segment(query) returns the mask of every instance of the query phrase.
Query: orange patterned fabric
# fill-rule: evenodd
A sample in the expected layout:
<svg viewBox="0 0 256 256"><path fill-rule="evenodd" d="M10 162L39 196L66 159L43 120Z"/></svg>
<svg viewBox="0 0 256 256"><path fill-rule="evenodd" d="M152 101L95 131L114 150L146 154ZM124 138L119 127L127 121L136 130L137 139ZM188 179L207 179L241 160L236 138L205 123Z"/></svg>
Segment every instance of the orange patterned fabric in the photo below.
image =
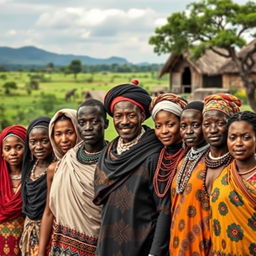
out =
<svg viewBox="0 0 256 256"><path fill-rule="evenodd" d="M210 95L204 98L204 108L203 112L205 112L211 110L217 110L222 112L229 116L233 115L235 113L240 111L239 107L241 106L241 101L237 97L230 94L226 94L222 93L220 94L216 94Z"/></svg>
<svg viewBox="0 0 256 256"><path fill-rule="evenodd" d="M210 249L210 230L209 225L210 211L209 198L204 186L205 182L206 168L203 157L193 170L190 178L183 193L177 195L176 188L176 180L181 165L184 160L180 162L178 170L171 187L171 208L172 218L170 234L171 233L169 248L170 254L172 256L208 256ZM186 168L188 168L193 161L191 161Z"/></svg>
<svg viewBox="0 0 256 256"><path fill-rule="evenodd" d="M213 255L222 256L256 256L256 196L256 185L254 181L247 181L243 180L238 176L234 162L227 166L223 171L219 177L214 181L210 203L212 211L212 217L210 221L211 225L212 245L212 251ZM251 194L253 197L249 198Z"/></svg>

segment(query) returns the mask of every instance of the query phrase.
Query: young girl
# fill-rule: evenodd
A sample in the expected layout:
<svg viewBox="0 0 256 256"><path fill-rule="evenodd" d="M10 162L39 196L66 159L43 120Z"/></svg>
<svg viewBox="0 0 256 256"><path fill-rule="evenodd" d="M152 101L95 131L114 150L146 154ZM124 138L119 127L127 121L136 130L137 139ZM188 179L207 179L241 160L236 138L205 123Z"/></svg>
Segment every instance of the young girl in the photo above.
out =
<svg viewBox="0 0 256 256"><path fill-rule="evenodd" d="M72 109L62 109L55 114L52 118L49 127L49 135L52 147L55 154L58 160L50 165L47 172L47 200L46 205L42 219L40 237L39 255L45 255L50 238L53 224L53 215L49 207L49 196L53 178L54 174L58 167L59 162L68 150L72 148L81 140L77 128L77 111Z"/></svg>
<svg viewBox="0 0 256 256"><path fill-rule="evenodd" d="M157 169L154 176L154 186L156 194L160 197L164 197L169 191L172 180L176 172L176 166L179 160L184 154L184 150L182 147L182 140L180 134L180 117L183 109L187 104L186 100L174 94L170 93L166 93L158 96L152 100L151 105L152 118L153 118L155 125L155 133L157 137L164 146L161 152L159 157Z"/></svg>
<svg viewBox="0 0 256 256"><path fill-rule="evenodd" d="M21 209L22 205L21 190L21 167L23 158L26 130L23 126L15 125L4 129L0 135L0 210L0 256L15 256L20 255L19 244L19 240L23 229L24 219Z"/></svg>
<svg viewBox="0 0 256 256"><path fill-rule="evenodd" d="M25 143L25 148L24 159L22 169L22 183L23 212L26 216L24 226L24 230L20 242L20 248L23 256L28 255L32 256L38 255L39 235L41 220L45 206L46 200L46 193L47 189L46 184L46 176L47 168L53 160L53 153L48 134L48 129L50 118L46 117L39 117L31 122L29 126Z"/></svg>
<svg viewBox="0 0 256 256"><path fill-rule="evenodd" d="M213 255L256 255L256 167L256 157L255 153L256 137L256 114L252 112L246 111L233 115L230 119L228 125L228 137L227 142L229 151L235 160L222 171L221 175L214 181L211 196L211 208L212 212L211 225L212 247Z"/></svg>

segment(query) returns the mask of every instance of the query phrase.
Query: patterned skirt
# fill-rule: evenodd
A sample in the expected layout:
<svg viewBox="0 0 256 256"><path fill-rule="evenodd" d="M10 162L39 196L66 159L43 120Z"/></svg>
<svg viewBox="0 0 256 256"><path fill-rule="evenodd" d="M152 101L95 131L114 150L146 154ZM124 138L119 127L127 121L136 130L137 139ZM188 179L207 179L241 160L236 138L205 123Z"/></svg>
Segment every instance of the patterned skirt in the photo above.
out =
<svg viewBox="0 0 256 256"><path fill-rule="evenodd" d="M39 246L39 236L40 230L41 220L36 221L32 220L27 217L26 217L24 225L24 229L20 240L19 246L22 253L22 256L38 256Z"/></svg>
<svg viewBox="0 0 256 256"><path fill-rule="evenodd" d="M19 247L19 243L23 228L24 222L24 218L25 217L21 216L13 220L0 223L0 256L14 256L21 255L21 253Z"/></svg>
<svg viewBox="0 0 256 256"><path fill-rule="evenodd" d="M62 225L58 225L55 221L53 227L53 232L51 242L51 246L49 255L52 256L95 256L96 247L97 243L97 238L89 236L86 235Z"/></svg>

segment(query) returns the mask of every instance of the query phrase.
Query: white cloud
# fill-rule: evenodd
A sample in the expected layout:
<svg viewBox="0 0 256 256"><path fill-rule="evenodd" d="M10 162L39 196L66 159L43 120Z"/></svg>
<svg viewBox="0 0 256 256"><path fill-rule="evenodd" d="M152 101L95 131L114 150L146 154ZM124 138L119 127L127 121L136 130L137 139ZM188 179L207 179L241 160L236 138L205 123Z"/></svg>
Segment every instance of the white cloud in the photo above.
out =
<svg viewBox="0 0 256 256"><path fill-rule="evenodd" d="M6 34L8 36L15 36L17 33L17 31L13 29L9 30L8 30Z"/></svg>

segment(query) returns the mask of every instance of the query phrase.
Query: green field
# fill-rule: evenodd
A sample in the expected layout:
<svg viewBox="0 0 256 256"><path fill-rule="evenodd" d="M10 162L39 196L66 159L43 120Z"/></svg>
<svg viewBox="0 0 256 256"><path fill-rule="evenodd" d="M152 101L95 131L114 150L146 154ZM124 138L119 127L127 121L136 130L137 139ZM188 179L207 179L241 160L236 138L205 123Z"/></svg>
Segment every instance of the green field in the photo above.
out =
<svg viewBox="0 0 256 256"><path fill-rule="evenodd" d="M115 73L109 72L87 73L79 73L76 80L72 74L67 75L60 73L38 73L16 72L5 72L0 74L0 96L1 100L0 109L0 130L7 125L16 124L20 124L27 126L32 119L42 115L51 117L58 110L62 108L72 108L76 109L84 100L83 91L107 91L114 86L123 83L128 83L133 79L138 79L141 86L150 92L156 87L161 86L168 86L168 76L164 76L162 79L158 79L158 72L130 73ZM116 135L115 129L113 127L112 120L110 120L110 125L106 132L106 138L109 140L113 139ZM10 89L10 95L6 94L5 88L2 86L7 82L12 82L12 81L17 83L17 89ZM39 90L28 90L28 83L32 80L36 80L39 84ZM65 96L66 92L75 88L77 89L74 96L66 103ZM242 91L236 92L238 97L246 101L246 97L243 89ZM153 127L153 121L150 119L144 122L151 127ZM249 106L244 104L241 110L250 110Z"/></svg>
<svg viewBox="0 0 256 256"><path fill-rule="evenodd" d="M89 73L80 73L75 81L73 74L67 75L59 73L54 73L50 74L42 73L10 72L6 72L4 73L0 73L0 96L1 100L0 111L0 119L7 119L4 125L9 124L21 124L27 127L31 120L39 116L46 115L50 117L58 110L62 108L72 108L76 109L79 104L84 100L82 92L86 90L91 91L106 91L116 85L123 83L128 83L133 79L138 79L141 85L148 91L157 86L168 86L168 78L166 77L159 80L156 72L140 73L113 73L109 72ZM33 76L38 78L36 79L39 83L39 89L28 92L27 85ZM16 82L18 89L10 89L10 94L6 95L3 84L10 81ZM111 119L110 121L110 125L106 132L106 136L109 141L116 136ZM69 102L64 101L66 92L75 88L77 89L75 95L71 98ZM146 123L151 126L153 125L152 120L147 120Z"/></svg>

